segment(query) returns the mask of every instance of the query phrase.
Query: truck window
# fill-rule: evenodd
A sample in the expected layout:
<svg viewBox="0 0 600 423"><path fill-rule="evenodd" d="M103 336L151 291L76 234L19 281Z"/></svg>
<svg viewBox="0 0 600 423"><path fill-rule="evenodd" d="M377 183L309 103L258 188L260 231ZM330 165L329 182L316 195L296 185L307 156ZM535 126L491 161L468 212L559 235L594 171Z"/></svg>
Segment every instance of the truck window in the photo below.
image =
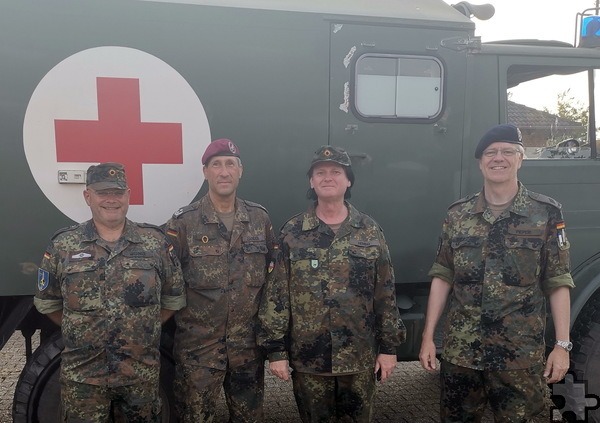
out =
<svg viewBox="0 0 600 423"><path fill-rule="evenodd" d="M357 59L355 70L355 88L354 109L362 118L399 119L418 119L433 120L441 113L443 102L443 68L441 63L437 58L420 56L366 54Z"/></svg>
<svg viewBox="0 0 600 423"><path fill-rule="evenodd" d="M553 74L556 69L539 67L528 69L523 66L513 66L509 71L508 81L518 84L507 90L507 121L520 128L525 149L526 159L532 160L547 159L558 160L587 159L591 158L591 149L587 139L588 93L588 71L581 71L566 75ZM523 78L536 77L519 83L519 77ZM516 71L511 76L511 70Z"/></svg>

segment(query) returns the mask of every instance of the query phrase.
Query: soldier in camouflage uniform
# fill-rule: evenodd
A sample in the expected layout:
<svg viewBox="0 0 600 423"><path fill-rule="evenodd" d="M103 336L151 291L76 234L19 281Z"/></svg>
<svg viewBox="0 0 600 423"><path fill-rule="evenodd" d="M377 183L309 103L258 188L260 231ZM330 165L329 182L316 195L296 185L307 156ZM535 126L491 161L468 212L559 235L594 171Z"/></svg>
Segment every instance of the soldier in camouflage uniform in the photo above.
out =
<svg viewBox="0 0 600 423"><path fill-rule="evenodd" d="M488 400L497 422L529 421L544 408L545 382L552 383L562 380L569 366L569 325L570 289L574 286L569 267L569 243L566 237L560 204L548 197L527 190L517 179L517 172L522 163L524 152L520 131L512 125L500 125L491 129L482 137L475 152L484 178L484 188L480 193L466 197L451 205L444 223L436 260L428 275L433 277L420 355L421 364L427 370L435 370L434 330L449 297L448 314L445 320L444 341L441 362L441 420L445 422L466 422L479 421ZM556 344L544 367L545 346L544 339L546 297L549 301L554 324Z"/></svg>
<svg viewBox="0 0 600 423"><path fill-rule="evenodd" d="M280 236L281 253L274 271L269 275L259 314L260 321L259 342L267 351L271 372L283 380L289 380L288 364L293 369L292 378L295 398L303 422L323 422L338 421L371 422L376 375L383 381L390 376L396 364L396 349L404 341L406 332L396 305L394 278L389 252L382 230L372 218L360 212L347 202L354 179L348 154L340 148L325 145L315 153L308 175L310 179L309 198L317 201L307 211L291 218L282 228Z"/></svg>
<svg viewBox="0 0 600 423"><path fill-rule="evenodd" d="M196 202L177 211L167 224L166 229L181 260L188 297L188 307L176 316L175 352L177 363L176 387L178 412L184 423L213 422L216 404L223 386L231 422L258 422L263 420L264 374L264 359L256 344L257 313L262 290L268 270L272 269L276 241L267 211L260 205L235 197L242 171L238 148L230 140L221 139L212 142L207 148L202 159L204 175L208 183L209 193Z"/></svg>
<svg viewBox="0 0 600 423"><path fill-rule="evenodd" d="M132 222L126 218L130 194L122 164L104 163L88 168L84 197L92 212L92 220L60 230L54 236L44 255L38 274L38 291L33 302L39 311L61 326L65 347L61 357L61 393L65 422L107 422L111 420L111 408L130 422L160 422L159 376L161 323L185 306L185 294L181 267L163 233L157 227Z"/></svg>

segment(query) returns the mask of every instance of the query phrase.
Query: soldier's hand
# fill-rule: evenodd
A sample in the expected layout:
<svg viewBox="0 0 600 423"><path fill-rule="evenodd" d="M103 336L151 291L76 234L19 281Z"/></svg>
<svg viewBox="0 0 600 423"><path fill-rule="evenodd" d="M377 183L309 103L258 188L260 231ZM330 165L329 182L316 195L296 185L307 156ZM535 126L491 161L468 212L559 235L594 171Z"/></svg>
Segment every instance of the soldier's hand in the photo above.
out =
<svg viewBox="0 0 600 423"><path fill-rule="evenodd" d="M289 364L288 360L281 360L277 361L269 362L269 368L272 374L281 379L287 381L290 379Z"/></svg>
<svg viewBox="0 0 600 423"><path fill-rule="evenodd" d="M569 368L569 352L557 345L553 350L548 357L544 373L544 376L549 384L558 382L564 378Z"/></svg>
<svg viewBox="0 0 600 423"><path fill-rule="evenodd" d="M419 355L419 359L422 366L425 370L430 371L436 371L436 348L435 344L433 340L427 341L423 339Z"/></svg>
<svg viewBox="0 0 600 423"><path fill-rule="evenodd" d="M397 359L395 354L378 354L376 358L375 368L374 370L378 377L381 382L383 382L389 377L390 377L397 363Z"/></svg>

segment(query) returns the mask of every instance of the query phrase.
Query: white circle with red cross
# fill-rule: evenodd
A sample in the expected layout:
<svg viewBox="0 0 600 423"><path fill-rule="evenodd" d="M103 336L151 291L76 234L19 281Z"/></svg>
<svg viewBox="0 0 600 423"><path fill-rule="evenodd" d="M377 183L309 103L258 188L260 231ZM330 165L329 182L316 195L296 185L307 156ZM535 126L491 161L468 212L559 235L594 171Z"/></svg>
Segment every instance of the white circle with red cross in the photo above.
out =
<svg viewBox="0 0 600 423"><path fill-rule="evenodd" d="M209 124L203 106L192 88L178 72L162 60L145 52L131 48L108 46L81 51L63 60L47 73L36 88L29 102L24 119L23 138L25 153L32 175L47 198L63 213L76 222L88 220L91 216L82 194L85 187L85 174L88 166L104 162L118 162L124 164L131 195L128 216L133 221L162 224L180 207L189 204L198 192L204 180L201 163L202 154L211 140Z"/></svg>

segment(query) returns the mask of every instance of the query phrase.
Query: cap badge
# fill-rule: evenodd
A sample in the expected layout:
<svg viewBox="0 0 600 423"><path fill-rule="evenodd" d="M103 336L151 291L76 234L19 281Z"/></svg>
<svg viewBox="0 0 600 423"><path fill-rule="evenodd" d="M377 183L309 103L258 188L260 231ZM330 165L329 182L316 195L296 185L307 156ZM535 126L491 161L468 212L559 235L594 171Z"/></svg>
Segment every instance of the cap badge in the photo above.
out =
<svg viewBox="0 0 600 423"><path fill-rule="evenodd" d="M116 170L114 169L110 169L108 173L109 173L110 176L112 176L116 175Z"/></svg>
<svg viewBox="0 0 600 423"><path fill-rule="evenodd" d="M205 234L204 236L202 236L201 240L203 243L207 243L209 239Z"/></svg>
<svg viewBox="0 0 600 423"><path fill-rule="evenodd" d="M327 157L331 156L332 152L329 150L325 150L323 154Z"/></svg>
<svg viewBox="0 0 600 423"><path fill-rule="evenodd" d="M228 144L229 150L230 150L232 154L236 154L237 152L235 145L230 141Z"/></svg>

